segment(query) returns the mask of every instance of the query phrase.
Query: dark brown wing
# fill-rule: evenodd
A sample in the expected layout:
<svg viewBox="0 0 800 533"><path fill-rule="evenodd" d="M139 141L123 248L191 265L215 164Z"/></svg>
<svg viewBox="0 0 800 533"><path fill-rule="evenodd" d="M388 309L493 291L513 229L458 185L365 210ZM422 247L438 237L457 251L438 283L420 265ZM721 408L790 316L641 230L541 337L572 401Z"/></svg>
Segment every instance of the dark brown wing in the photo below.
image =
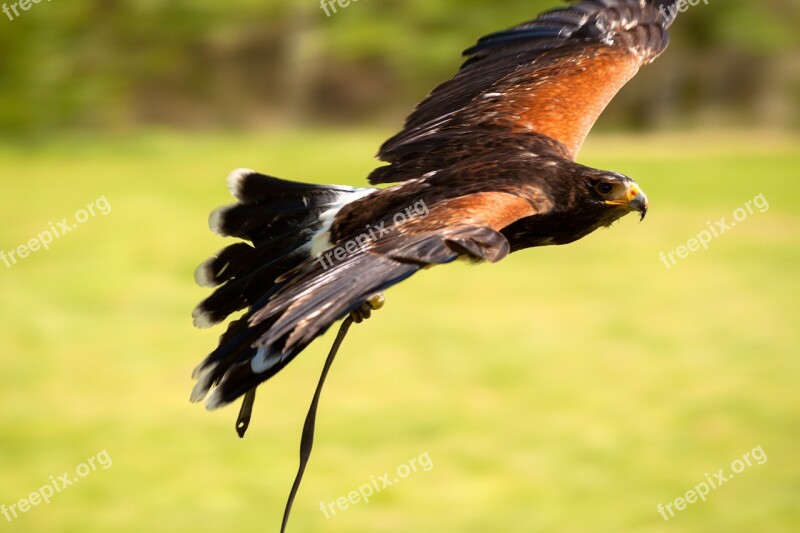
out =
<svg viewBox="0 0 800 533"><path fill-rule="evenodd" d="M311 259L300 268L300 273L276 293L267 304L250 318L251 326L279 317L259 343L270 346L288 335L281 349L287 352L296 343L312 339L336 320L345 316L363 302L365 298L404 279L421 268L450 262L460 257L467 257L479 261L497 262L509 253L508 242L499 231L515 221L536 213L536 206L520 196L499 191L483 191L439 201L424 214L387 226L387 235L370 242L366 249L354 249L352 256L338 262L325 257ZM338 242L342 246L348 241L354 242L356 235Z"/></svg>
<svg viewBox="0 0 800 533"><path fill-rule="evenodd" d="M400 181L413 177L410 166L416 171L432 171L428 166L411 164L416 159L435 159L437 155L445 159L455 137L498 131L539 134L552 140L566 158L574 160L593 124L619 89L633 77L641 66L654 60L668 45L667 27L672 23L671 8L678 0L588 0L546 13L535 20L483 38L465 53L469 58L454 78L435 89L415 110L407 120L404 130L386 142L378 153L381 159L406 170L397 176L388 166L378 170L369 178L372 183Z"/></svg>
<svg viewBox="0 0 800 533"><path fill-rule="evenodd" d="M214 391L207 401L208 408L215 408L230 402L280 371L315 338L323 333L336 321L348 315L372 295L402 281L421 269L434 265L448 263L462 257L491 262L499 261L509 253L510 244L501 233L487 226L474 226L471 222L481 222L479 214L459 225L431 230L425 229L437 219L450 216L448 207L460 207L443 205L438 210L431 210L429 222L413 228L399 228L384 240L376 243L367 250L360 249L339 262L325 264L324 260L310 259L298 268L291 279L282 283L260 301L242 318L231 323L219 346L196 370L198 381L192 396L195 401L202 399L215 384ZM496 216L487 222L503 226L520 216L511 212L521 209L531 212L530 206L522 206L510 195L505 198L477 198L473 200L496 202L506 205L508 214ZM254 364L260 353L271 361L268 365Z"/></svg>

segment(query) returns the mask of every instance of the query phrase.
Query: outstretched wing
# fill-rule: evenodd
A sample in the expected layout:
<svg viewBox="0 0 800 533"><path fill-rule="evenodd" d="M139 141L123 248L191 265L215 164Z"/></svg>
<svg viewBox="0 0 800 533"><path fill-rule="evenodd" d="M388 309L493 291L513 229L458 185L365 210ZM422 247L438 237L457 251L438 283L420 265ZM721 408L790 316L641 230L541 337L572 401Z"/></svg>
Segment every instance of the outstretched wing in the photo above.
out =
<svg viewBox="0 0 800 533"><path fill-rule="evenodd" d="M651 62L667 48L668 40L667 29L673 21L677 0L586 0L544 14L532 21L485 37L464 53L468 59L454 78L435 89L410 115L403 130L384 144L378 154L381 159L408 170L409 162L421 156L431 159L433 153L447 150L455 135L500 129L507 132L539 134L552 140L566 158L574 160L593 124L614 96L637 72L641 66ZM409 179L414 173L402 172L400 177L383 166L369 178L373 184ZM433 171L419 167L419 171Z"/></svg>

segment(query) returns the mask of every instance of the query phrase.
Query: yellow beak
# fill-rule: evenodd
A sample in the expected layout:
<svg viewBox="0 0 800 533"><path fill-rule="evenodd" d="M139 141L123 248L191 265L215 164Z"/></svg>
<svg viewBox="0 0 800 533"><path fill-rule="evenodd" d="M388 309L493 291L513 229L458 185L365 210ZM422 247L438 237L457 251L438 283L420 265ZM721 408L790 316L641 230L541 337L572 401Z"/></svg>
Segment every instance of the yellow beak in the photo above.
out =
<svg viewBox="0 0 800 533"><path fill-rule="evenodd" d="M647 197L641 189L636 184L630 184L624 195L613 200L609 200L605 202L607 205L626 206L631 211L637 211L641 213L641 221L645 218L648 210L649 204Z"/></svg>

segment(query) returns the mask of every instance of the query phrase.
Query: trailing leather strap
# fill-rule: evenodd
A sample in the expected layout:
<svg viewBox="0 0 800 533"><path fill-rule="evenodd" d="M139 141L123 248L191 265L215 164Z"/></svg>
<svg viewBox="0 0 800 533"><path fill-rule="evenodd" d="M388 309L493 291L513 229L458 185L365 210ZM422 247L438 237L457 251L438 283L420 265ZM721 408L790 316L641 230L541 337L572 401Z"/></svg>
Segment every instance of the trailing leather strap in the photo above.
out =
<svg viewBox="0 0 800 533"><path fill-rule="evenodd" d="M297 473L285 507L281 529L281 533L285 533L291 509L312 450L314 437L316 414L322 389L329 370L341 344L354 320L352 314L344 320L326 360L311 404L309 408L303 428L300 446L300 461Z"/></svg>
<svg viewBox="0 0 800 533"><path fill-rule="evenodd" d="M297 473L288 497L282 521L281 533L285 533L292 506L297 493L313 447L316 416L322 389L328 373L343 341L351 325L355 322L360 322L370 316L370 309L378 309L383 306L383 295L379 294L367 302L368 308L360 309L351 314L342 322L336 338L327 357L304 423L300 445L300 461ZM249 426L254 402L256 389L254 388L245 394L236 423L236 430L240 438L243 438Z"/></svg>
<svg viewBox="0 0 800 533"><path fill-rule="evenodd" d="M236 423L236 430L240 438L243 438L249 426L252 413L253 405L255 400L256 388L253 388L245 394L244 398Z"/></svg>

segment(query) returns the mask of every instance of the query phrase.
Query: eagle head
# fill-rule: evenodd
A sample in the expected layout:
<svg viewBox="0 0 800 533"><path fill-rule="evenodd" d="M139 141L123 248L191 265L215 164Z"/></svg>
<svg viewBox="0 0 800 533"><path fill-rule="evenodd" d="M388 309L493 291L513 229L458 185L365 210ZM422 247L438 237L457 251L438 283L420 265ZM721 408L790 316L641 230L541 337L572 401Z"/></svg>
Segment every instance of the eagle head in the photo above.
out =
<svg viewBox="0 0 800 533"><path fill-rule="evenodd" d="M590 210L601 215L600 226L608 226L623 216L634 211L640 213L642 221L645 217L649 206L647 197L640 186L632 179L619 173L604 171L592 171L585 176L583 200L591 206Z"/></svg>

